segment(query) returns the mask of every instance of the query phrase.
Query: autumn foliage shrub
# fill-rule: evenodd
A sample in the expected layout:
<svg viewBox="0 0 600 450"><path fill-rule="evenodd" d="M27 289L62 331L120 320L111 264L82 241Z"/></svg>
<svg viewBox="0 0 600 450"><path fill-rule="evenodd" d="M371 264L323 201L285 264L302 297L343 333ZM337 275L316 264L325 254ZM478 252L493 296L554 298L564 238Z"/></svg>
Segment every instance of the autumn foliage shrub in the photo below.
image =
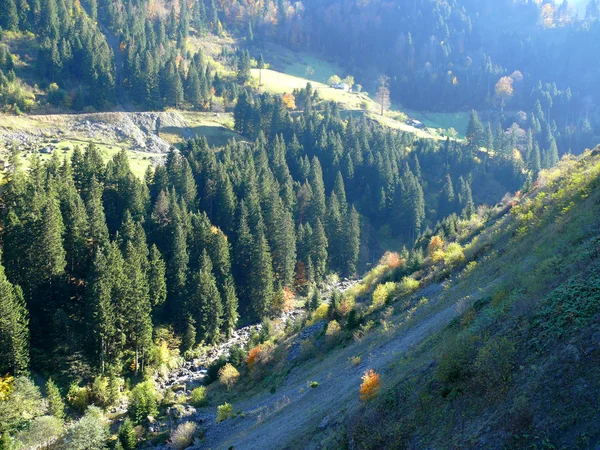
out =
<svg viewBox="0 0 600 450"><path fill-rule="evenodd" d="M193 444L194 436L197 430L197 425L192 422L186 422L179 425L176 429L171 432L171 438L169 442L169 448L176 450L181 450L185 449L189 447Z"/></svg>
<svg viewBox="0 0 600 450"><path fill-rule="evenodd" d="M386 251L379 261L379 265L383 265L392 268L396 268L402 265L404 261L397 252Z"/></svg>
<svg viewBox="0 0 600 450"><path fill-rule="evenodd" d="M240 377L239 371L232 365L228 363L219 370L219 380L221 384L225 386L228 391L237 383Z"/></svg>
<svg viewBox="0 0 600 450"><path fill-rule="evenodd" d="M450 243L447 247L444 257L444 264L449 267L453 267L462 262L465 258L462 246L458 243Z"/></svg>
<svg viewBox="0 0 600 450"><path fill-rule="evenodd" d="M292 110L296 109L295 96L292 94L287 93L282 95L282 98L283 102L288 109Z"/></svg>
<svg viewBox="0 0 600 450"><path fill-rule="evenodd" d="M14 378L10 374L6 374L6 375L0 378L0 401L7 400L9 396L14 389Z"/></svg>
<svg viewBox="0 0 600 450"><path fill-rule="evenodd" d="M248 368L251 372L252 371L257 361L261 351L260 346L256 346L250 350L248 354L247 361Z"/></svg>
<svg viewBox="0 0 600 450"><path fill-rule="evenodd" d="M428 256L433 257L436 252L442 250L443 250L444 242L441 237L437 236L433 236L430 241L428 247Z"/></svg>
<svg viewBox="0 0 600 450"><path fill-rule="evenodd" d="M198 407L206 406L208 402L206 396L206 388L203 386L199 386L201 387L194 388L191 394L190 402L193 406Z"/></svg>
<svg viewBox="0 0 600 450"><path fill-rule="evenodd" d="M397 292L396 290L397 295L402 296L411 294L418 289L420 285L419 281L418 281L411 277L404 277L401 282L397 284Z"/></svg>
<svg viewBox="0 0 600 450"><path fill-rule="evenodd" d="M246 361L250 372L255 372L259 367L264 366L272 360L273 352L275 345L269 342L266 342L253 348L249 351L248 356Z"/></svg>
<svg viewBox="0 0 600 450"><path fill-rule="evenodd" d="M286 312L293 310L295 307L295 294L290 288L286 287L283 290L284 295L283 296L284 300L283 307L283 311Z"/></svg>
<svg viewBox="0 0 600 450"><path fill-rule="evenodd" d="M335 320L334 320L329 322L326 330L326 334L327 342L329 343L333 343L337 342L340 336L341 331L341 327L337 321Z"/></svg>
<svg viewBox="0 0 600 450"><path fill-rule="evenodd" d="M363 401L369 401L377 397L381 386L380 381L380 375L376 373L373 369L368 369L362 377L362 383L360 387L360 399Z"/></svg>

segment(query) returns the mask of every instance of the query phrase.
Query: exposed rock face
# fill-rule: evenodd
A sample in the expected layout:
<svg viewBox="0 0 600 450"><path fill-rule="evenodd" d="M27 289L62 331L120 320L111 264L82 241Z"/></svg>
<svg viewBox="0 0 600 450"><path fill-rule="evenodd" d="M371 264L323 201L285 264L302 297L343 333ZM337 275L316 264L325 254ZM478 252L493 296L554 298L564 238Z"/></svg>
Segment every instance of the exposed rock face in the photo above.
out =
<svg viewBox="0 0 600 450"><path fill-rule="evenodd" d="M16 145L25 151L34 149L49 142L57 143L62 140L73 139L106 143L123 144L132 150L161 154L166 153L171 146L157 134L157 128L175 127L183 130L188 126L184 118L178 112L114 112L107 113L31 116L31 123L26 127L4 128L0 127L0 142L6 145Z"/></svg>

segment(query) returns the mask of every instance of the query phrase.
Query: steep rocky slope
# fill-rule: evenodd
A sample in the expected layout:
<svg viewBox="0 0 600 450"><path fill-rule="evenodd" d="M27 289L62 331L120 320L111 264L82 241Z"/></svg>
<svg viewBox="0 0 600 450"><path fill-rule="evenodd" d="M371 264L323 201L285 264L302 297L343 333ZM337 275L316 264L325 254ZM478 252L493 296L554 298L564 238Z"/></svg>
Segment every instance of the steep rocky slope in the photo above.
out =
<svg viewBox="0 0 600 450"><path fill-rule="evenodd" d="M420 288L404 295L395 294L388 307L371 306L372 293L380 283L392 281L402 266L376 269L354 293L363 317L360 332L332 344L324 334L325 323L309 337L316 351L298 358L290 357L297 339L293 336L279 343L265 374L243 380L233 393L211 386L212 404L199 410L191 419L203 425L203 438L195 448L416 448L592 448L600 442L598 403L600 396L600 213L600 151L588 152L581 158L565 158L558 168L542 174L532 191L496 208L484 222L463 221L456 240L462 244L463 256L451 265L448 258L428 257L413 278L420 281ZM369 368L380 374L381 390L378 398L365 404L358 399L362 374ZM237 416L217 424L216 405L229 401ZM443 251L450 252L447 242Z"/></svg>

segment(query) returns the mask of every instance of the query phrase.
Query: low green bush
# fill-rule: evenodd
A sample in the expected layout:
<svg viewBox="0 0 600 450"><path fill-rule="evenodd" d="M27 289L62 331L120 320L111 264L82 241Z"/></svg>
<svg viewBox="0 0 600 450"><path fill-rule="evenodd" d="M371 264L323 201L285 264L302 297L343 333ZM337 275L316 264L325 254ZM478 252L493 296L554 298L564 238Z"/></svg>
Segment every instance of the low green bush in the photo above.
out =
<svg viewBox="0 0 600 450"><path fill-rule="evenodd" d="M216 420L218 423L231 418L233 417L233 409L231 404L227 403L224 404L217 407L217 418Z"/></svg>
<svg viewBox="0 0 600 450"><path fill-rule="evenodd" d="M198 407L206 406L208 404L208 400L206 394L206 389L204 386L193 388L190 399L190 402L193 406Z"/></svg>

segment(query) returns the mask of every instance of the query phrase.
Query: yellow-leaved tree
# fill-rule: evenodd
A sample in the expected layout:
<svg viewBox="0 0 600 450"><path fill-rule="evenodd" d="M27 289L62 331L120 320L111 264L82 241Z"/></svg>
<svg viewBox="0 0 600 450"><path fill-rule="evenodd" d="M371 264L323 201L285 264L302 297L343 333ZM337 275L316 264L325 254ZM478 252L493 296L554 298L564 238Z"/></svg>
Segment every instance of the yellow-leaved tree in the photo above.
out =
<svg viewBox="0 0 600 450"><path fill-rule="evenodd" d="M240 377L239 372L232 364L228 363L220 369L218 373L219 381L221 384L225 386L228 391L237 383Z"/></svg>
<svg viewBox="0 0 600 450"><path fill-rule="evenodd" d="M282 98L283 102L288 109L292 110L296 109L295 98L296 97L292 94L287 93L282 95Z"/></svg>

